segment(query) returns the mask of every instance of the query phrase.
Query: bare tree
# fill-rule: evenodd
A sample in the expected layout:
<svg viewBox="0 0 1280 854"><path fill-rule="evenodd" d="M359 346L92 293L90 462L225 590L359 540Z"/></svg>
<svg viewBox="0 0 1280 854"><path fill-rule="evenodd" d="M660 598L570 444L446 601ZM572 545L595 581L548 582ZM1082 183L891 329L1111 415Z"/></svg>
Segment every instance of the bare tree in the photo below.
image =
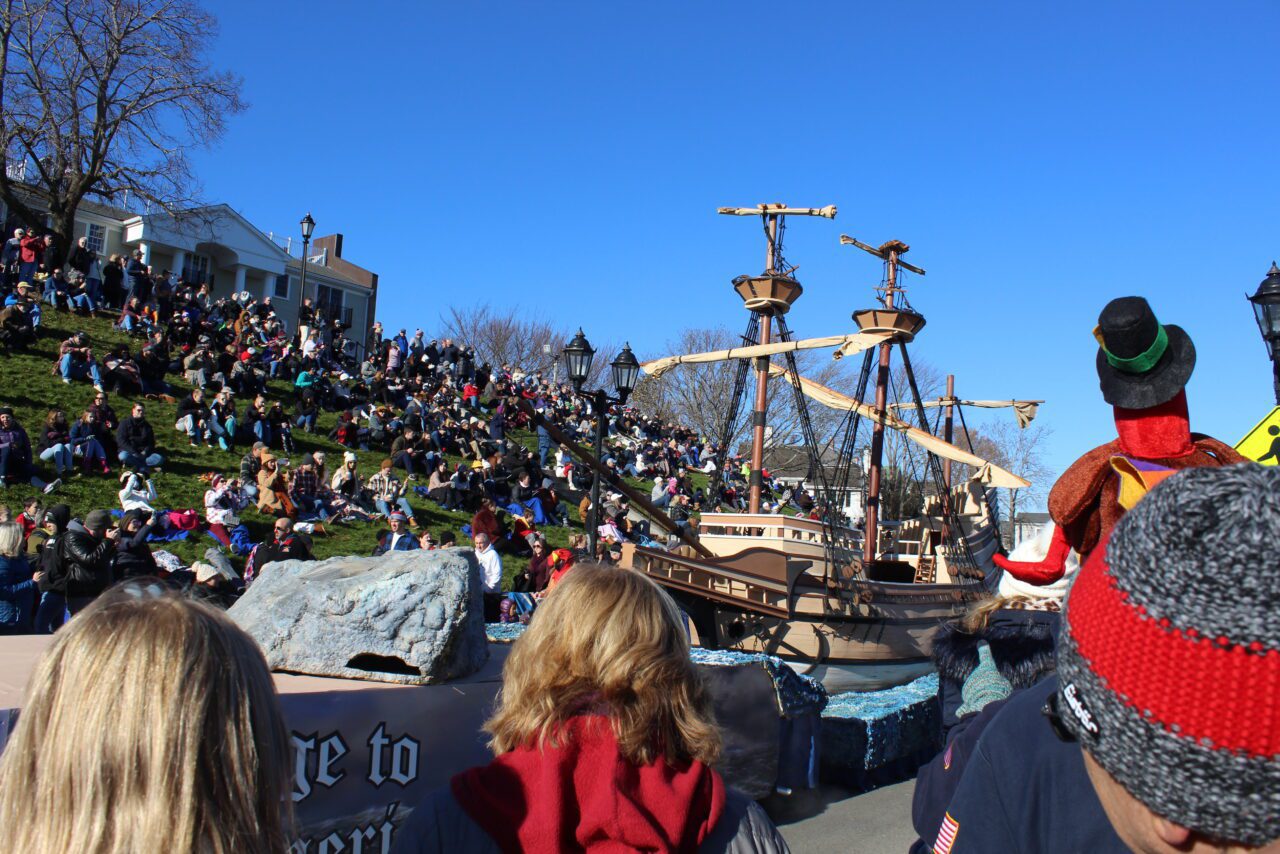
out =
<svg viewBox="0 0 1280 854"><path fill-rule="evenodd" d="M229 117L245 109L238 76L210 69L204 57L216 34L216 20L191 0L0 0L0 196L17 216L33 227L42 227L47 210L63 257L71 247L76 211L87 195L122 204L125 200L153 204L174 215L195 203L199 190L187 152L219 139Z"/></svg>
<svg viewBox="0 0 1280 854"><path fill-rule="evenodd" d="M1011 418L993 422L985 428L984 437L991 445L991 461L1021 476L1031 482L1031 486L1020 490L1008 489L1008 515L1012 533L1016 536L1016 514L1020 499L1038 503L1044 501L1052 484L1050 479L1053 473L1044 459L1045 441L1052 433L1051 428L1037 424L1020 429ZM1010 548L1018 544L1012 541Z"/></svg>
<svg viewBox="0 0 1280 854"><path fill-rule="evenodd" d="M449 307L440 318L440 335L474 348L479 360L497 368L506 365L528 372L542 371L548 378L554 375L554 366L571 335L520 306L497 310L486 303L478 306ZM610 366L620 349L610 342L591 342L596 351L584 388L606 387L611 391ZM559 367L559 380L568 381L562 361Z"/></svg>
<svg viewBox="0 0 1280 854"><path fill-rule="evenodd" d="M441 335L474 348L480 361L488 362L495 368L505 365L515 366L527 371L550 370L552 358L564 347L564 335L550 323L518 307L497 310L486 304L473 306L449 307L441 318Z"/></svg>

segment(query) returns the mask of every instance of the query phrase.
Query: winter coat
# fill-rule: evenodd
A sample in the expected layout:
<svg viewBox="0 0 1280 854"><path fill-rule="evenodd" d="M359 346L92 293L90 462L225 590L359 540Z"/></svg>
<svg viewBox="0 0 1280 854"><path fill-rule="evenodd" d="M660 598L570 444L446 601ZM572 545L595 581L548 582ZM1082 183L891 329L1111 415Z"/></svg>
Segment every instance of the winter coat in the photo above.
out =
<svg viewBox="0 0 1280 854"><path fill-rule="evenodd" d="M407 823L396 833L393 854L431 854L435 852L468 852L472 854L497 854L502 850L485 831L461 807L448 788L435 793L413 811ZM737 791L730 789L726 793L724 813L709 836L697 850L702 854L788 854L788 846L761 807Z"/></svg>
<svg viewBox="0 0 1280 854"><path fill-rule="evenodd" d="M158 573L157 565L147 540L148 536L156 530L157 523L143 525L132 537L122 530L121 537L117 545L114 565L116 578L124 579L145 576L152 576Z"/></svg>
<svg viewBox="0 0 1280 854"><path fill-rule="evenodd" d="M276 493L288 493L288 482L278 467L274 469L269 469L265 466L258 471L257 484L259 489L257 507L260 512L273 515L282 514L286 507ZM264 462L275 457L263 457Z"/></svg>
<svg viewBox="0 0 1280 854"><path fill-rule="evenodd" d="M978 665L978 644L985 640L990 647L995 666L1015 690L1029 687L1055 671L1055 641L1059 620L1058 612L1019 609L1002 609L991 613L987 628L975 634L970 634L957 624L947 624L940 628L934 639L933 656L939 675L939 698L941 702L944 734L957 724L956 712L962 704L961 689L965 681Z"/></svg>
<svg viewBox="0 0 1280 854"><path fill-rule="evenodd" d="M66 588L66 595L70 597L97 596L114 582L112 566L116 545L105 537L101 539L86 531L71 528L60 539L58 553ZM78 581L71 580L77 574L88 580Z"/></svg>
<svg viewBox="0 0 1280 854"><path fill-rule="evenodd" d="M23 554L13 557L0 556L0 634L13 633L24 633L30 630L37 590L37 586L33 578L33 570Z"/></svg>
<svg viewBox="0 0 1280 854"><path fill-rule="evenodd" d="M117 433L117 441L121 450L142 456L151 454L156 446L154 432L150 424L143 418L137 418L130 416L121 421Z"/></svg>
<svg viewBox="0 0 1280 854"><path fill-rule="evenodd" d="M305 536L297 532L290 532L284 540L278 541L274 539L263 543L258 547L255 559L255 564L259 574L269 563L287 560L301 560L305 561L316 560L311 551L311 545Z"/></svg>

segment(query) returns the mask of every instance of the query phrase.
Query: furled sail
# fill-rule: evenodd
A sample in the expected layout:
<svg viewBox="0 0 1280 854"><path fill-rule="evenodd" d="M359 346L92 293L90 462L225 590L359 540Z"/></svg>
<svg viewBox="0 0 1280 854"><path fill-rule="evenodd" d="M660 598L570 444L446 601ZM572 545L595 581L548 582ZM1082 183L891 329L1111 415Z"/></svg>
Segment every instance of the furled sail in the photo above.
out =
<svg viewBox="0 0 1280 854"><path fill-rule="evenodd" d="M906 423L890 412L886 412L883 417L884 425L902 433L909 439L937 456L973 467L977 473L973 477L986 485L1003 488L1024 488L1030 486L1030 482L990 462L957 447L927 432ZM876 419L880 417L874 408L804 377L793 377L790 372L778 366L770 365L771 376L784 378L798 386L805 395L832 409L855 410L865 417Z"/></svg>
<svg viewBox="0 0 1280 854"><path fill-rule="evenodd" d="M965 400L940 398L935 400L925 401L922 405L926 408L933 408L949 405L954 405L993 409L1012 407L1020 428L1026 428L1033 420L1037 414L1038 406L1044 400ZM915 403L892 403L889 408L909 408L914 407Z"/></svg>
<svg viewBox="0 0 1280 854"><path fill-rule="evenodd" d="M656 379L680 364L704 363L769 356L781 353L812 349L837 348L832 358L837 359L864 351L892 337L893 332L865 332L852 334L830 336L767 344L747 346L694 354L679 354L645 362L640 367Z"/></svg>

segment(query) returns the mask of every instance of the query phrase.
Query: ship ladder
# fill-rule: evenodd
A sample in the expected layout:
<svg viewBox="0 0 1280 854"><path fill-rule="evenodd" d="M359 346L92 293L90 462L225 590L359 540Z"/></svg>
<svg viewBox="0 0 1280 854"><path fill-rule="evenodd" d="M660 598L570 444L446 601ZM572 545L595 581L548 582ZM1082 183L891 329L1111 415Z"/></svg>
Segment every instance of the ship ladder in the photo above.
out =
<svg viewBox="0 0 1280 854"><path fill-rule="evenodd" d="M930 555L921 555L918 561L914 577L914 582L918 584L932 584L936 582L936 560L934 556Z"/></svg>

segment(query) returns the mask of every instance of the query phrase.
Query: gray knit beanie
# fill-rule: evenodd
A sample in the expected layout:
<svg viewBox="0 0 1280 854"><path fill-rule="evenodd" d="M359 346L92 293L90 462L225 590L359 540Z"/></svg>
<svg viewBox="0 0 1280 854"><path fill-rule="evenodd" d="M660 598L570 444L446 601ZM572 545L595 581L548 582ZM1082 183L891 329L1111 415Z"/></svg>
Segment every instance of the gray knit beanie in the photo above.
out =
<svg viewBox="0 0 1280 854"><path fill-rule="evenodd" d="M1141 500L1118 524L1108 542L1095 548L1068 595L1058 647L1059 707L1063 722L1100 766L1154 813L1215 840L1259 846L1280 838L1280 470L1250 463L1226 467L1187 469L1169 478Z"/></svg>

